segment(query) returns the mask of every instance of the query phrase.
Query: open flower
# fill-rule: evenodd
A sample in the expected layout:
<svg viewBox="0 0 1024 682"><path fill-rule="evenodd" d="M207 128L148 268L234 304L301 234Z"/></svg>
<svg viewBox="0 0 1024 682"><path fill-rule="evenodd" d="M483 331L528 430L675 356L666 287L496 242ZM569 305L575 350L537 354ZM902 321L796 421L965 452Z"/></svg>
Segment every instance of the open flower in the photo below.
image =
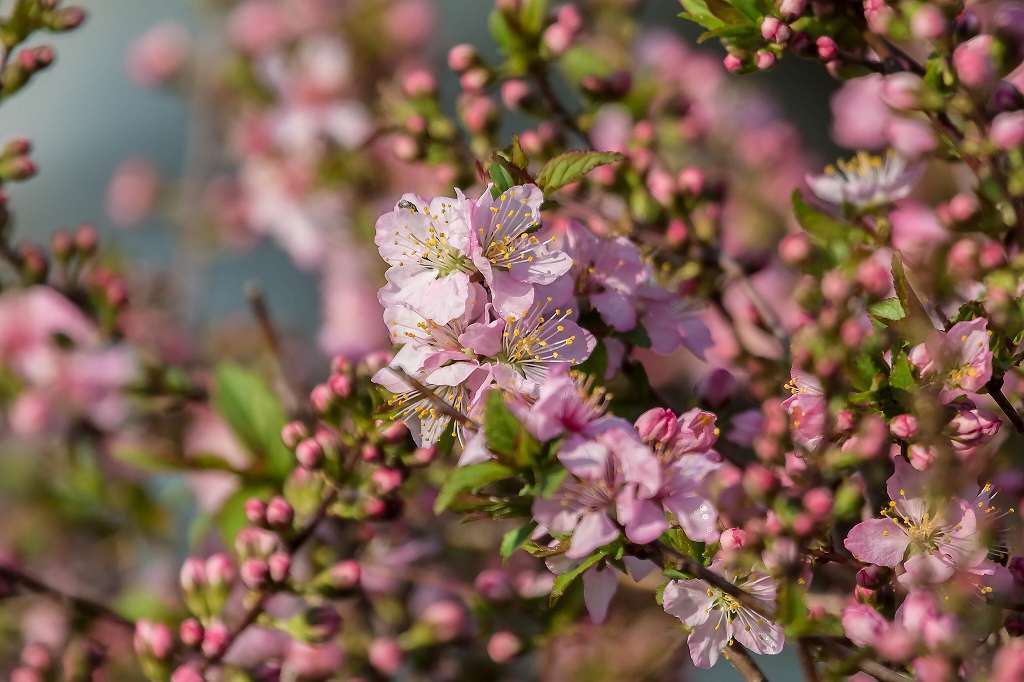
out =
<svg viewBox="0 0 1024 682"><path fill-rule="evenodd" d="M425 317L441 324L464 315L469 294L470 275L476 270L469 256L469 223L465 198L458 192L456 198L440 197L428 201L408 193L399 201L394 210L382 216L377 220L375 241L384 260L391 266L386 273L388 284L380 293L381 304L388 306L405 303Z"/></svg>
<svg viewBox="0 0 1024 682"><path fill-rule="evenodd" d="M1002 515L991 502L995 492L989 483L972 495L943 498L928 494L928 475L916 470L899 456L895 461L895 473L887 480L887 491L891 501L882 511L882 518L869 519L851 529L843 544L859 561L894 568L903 564L906 572L897 579L906 586L945 582L959 570L980 575L993 574L993 564L986 559L988 548L983 542L983 526L995 522Z"/></svg>
<svg viewBox="0 0 1024 682"><path fill-rule="evenodd" d="M914 347L909 354L909 359L923 377L935 376L943 380L943 387L939 398L946 403L965 393L981 393L992 376L992 353L989 346L990 333L987 328L987 319L977 318L971 320L956 323L946 332L936 331L924 342Z"/></svg>
<svg viewBox="0 0 1024 682"><path fill-rule="evenodd" d="M892 203L907 196L923 172L923 164L911 164L903 157L890 152L883 158L862 152L852 159L838 162L838 167L828 166L823 174L815 176L808 175L805 179L812 192L821 200L837 206L849 204L859 209L870 208Z"/></svg>
<svg viewBox="0 0 1024 682"><path fill-rule="evenodd" d="M557 457L570 474L551 498L536 497L532 511L535 520L555 535L572 535L570 546L565 555L572 560L586 556L596 549L619 538L620 528L612 519L626 485L636 484L636 496L650 497L659 489L661 481L658 463L650 449L641 442L631 424L618 418L606 417L592 438L575 440L562 446ZM636 533L645 522L645 518L627 514L628 520L618 519L625 525L627 538Z"/></svg>
<svg viewBox="0 0 1024 682"><path fill-rule="evenodd" d="M551 239L540 240L535 233L540 227L540 207L544 200L542 191L534 185L520 185L502 192L495 198L488 187L476 202L471 214L470 250L473 262L484 278L492 292L494 306L504 315L524 315L534 303L534 284L549 285L572 268L572 259L564 252L551 247Z"/></svg>
<svg viewBox="0 0 1024 682"><path fill-rule="evenodd" d="M663 592L663 609L692 628L687 641L691 657L695 665L702 668L710 668L716 663L721 651L735 639L755 653L775 655L781 652L784 644L784 633L782 627L741 603L734 597L699 579L670 581ZM732 576L717 561L709 568L714 572L725 577L770 609L775 602L776 582L768 575L754 572L744 575Z"/></svg>
<svg viewBox="0 0 1024 682"><path fill-rule="evenodd" d="M816 449L825 436L825 422L827 414L827 404L822 387L817 378L803 371L794 369L791 374L791 380L786 386L793 394L781 404L790 416L791 436L795 442L808 450Z"/></svg>

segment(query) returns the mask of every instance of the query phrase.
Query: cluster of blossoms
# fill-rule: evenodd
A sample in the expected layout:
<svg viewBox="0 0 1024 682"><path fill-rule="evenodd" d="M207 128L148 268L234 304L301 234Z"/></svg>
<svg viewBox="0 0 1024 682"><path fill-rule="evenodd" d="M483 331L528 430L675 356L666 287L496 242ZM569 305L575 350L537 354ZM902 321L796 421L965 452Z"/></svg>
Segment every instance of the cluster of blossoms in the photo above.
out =
<svg viewBox="0 0 1024 682"><path fill-rule="evenodd" d="M166 24L146 34L130 51L127 70L139 84L190 90L224 141L181 184L188 239L213 226L220 246L237 247L268 234L322 289L320 349L336 355L324 379L310 388L310 342L281 334L259 289L248 292L255 325L218 324L209 349L166 313L163 288L119 264L89 226L52 235L49 251L13 242L8 198L0 194L0 259L9 266L0 295L0 402L5 409L3 441L43 455L10 465L12 521L0 534L0 624L20 633L0 653L15 682L100 677L165 681L568 679L663 679L725 659L747 680L766 679L753 655L798 651L806 679L1012 681L1024 677L1024 578L1021 363L1024 359L1024 36L1019 2L682 0L683 15L725 46L724 61L690 50L671 32L640 30L636 2L497 0L487 22L498 54L463 43L447 51L448 75L430 69L433 5L425 0L248 0L218 5L196 35ZM844 83L832 99L834 140L856 155L811 173L796 132L762 94L736 86L732 74L768 70L787 56L808 57ZM22 46L36 32L75 29L85 15L54 0L17 0L0 22L0 106L54 60L52 48ZM114 224L135 224L172 196L149 163L128 160L110 185L106 206ZM18 138L0 149L0 185L32 178L31 144ZM372 237L387 271L366 256ZM187 558L177 530L189 523Z"/></svg>

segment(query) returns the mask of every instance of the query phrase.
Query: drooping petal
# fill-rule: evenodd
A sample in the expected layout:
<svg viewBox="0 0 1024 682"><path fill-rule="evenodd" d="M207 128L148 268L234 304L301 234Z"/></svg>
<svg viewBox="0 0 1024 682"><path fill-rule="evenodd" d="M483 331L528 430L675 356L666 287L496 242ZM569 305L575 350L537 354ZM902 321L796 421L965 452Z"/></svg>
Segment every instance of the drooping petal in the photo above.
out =
<svg viewBox="0 0 1024 682"><path fill-rule="evenodd" d="M781 653L784 645L785 637L783 628L779 625L766 619L747 608L740 608L733 622L733 636L744 646L756 653L770 655Z"/></svg>
<svg viewBox="0 0 1024 682"><path fill-rule="evenodd" d="M635 492L635 485L630 485L625 488L617 499L617 515L619 520L625 527L626 535L630 541L639 544L646 544L652 542L659 537L669 526L660 504L648 499L637 499Z"/></svg>
<svg viewBox="0 0 1024 682"><path fill-rule="evenodd" d="M733 636L733 625L721 611L714 611L708 619L695 627L688 638L688 646L692 660L698 668L712 668L717 661L722 650Z"/></svg>
<svg viewBox="0 0 1024 682"><path fill-rule="evenodd" d="M618 585L618 571L608 566L600 568L595 567L588 570L583 574L584 596L584 601L591 619L593 623L598 624L604 623L611 600L616 592Z"/></svg>
<svg viewBox="0 0 1024 682"><path fill-rule="evenodd" d="M719 535L717 524L717 512L711 502L701 496L687 493L681 493L669 497L664 500L664 506L674 515L688 537L692 540L706 542L713 542L718 539Z"/></svg>

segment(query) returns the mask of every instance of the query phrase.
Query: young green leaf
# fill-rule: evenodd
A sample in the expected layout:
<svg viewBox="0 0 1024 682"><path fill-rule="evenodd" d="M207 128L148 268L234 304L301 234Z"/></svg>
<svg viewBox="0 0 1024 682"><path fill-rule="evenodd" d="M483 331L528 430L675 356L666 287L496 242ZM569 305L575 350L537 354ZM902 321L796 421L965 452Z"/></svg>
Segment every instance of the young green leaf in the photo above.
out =
<svg viewBox="0 0 1024 682"><path fill-rule="evenodd" d="M530 521L529 523L509 531L504 534L500 547L500 553L503 560L507 560L514 552L524 545L538 525L535 521Z"/></svg>
<svg viewBox="0 0 1024 682"><path fill-rule="evenodd" d="M539 452L541 446L527 431L511 411L498 391L492 391L487 399L484 416L484 432L487 448L501 459L522 466L529 465Z"/></svg>
<svg viewBox="0 0 1024 682"><path fill-rule="evenodd" d="M282 478L293 469L294 457L281 441L280 432L286 421L286 413L277 398L259 375L237 365L226 363L216 369L213 395L213 405L248 451L254 455L258 463L270 476Z"/></svg>
<svg viewBox="0 0 1024 682"><path fill-rule="evenodd" d="M794 190L792 197L792 203L795 216L801 227L816 241L823 245L827 245L834 241L846 241L852 227L837 220L828 214L813 207L806 202L799 190Z"/></svg>
<svg viewBox="0 0 1024 682"><path fill-rule="evenodd" d="M458 495L467 491L471 492L495 482L509 478L515 475L515 471L509 467L494 461L487 461L476 464L456 468L447 479L439 493L434 506L435 513L439 514L451 505Z"/></svg>
<svg viewBox="0 0 1024 682"><path fill-rule="evenodd" d="M557 576L552 587L549 597L549 606L554 605L565 593L577 578L604 558L609 552L609 547L604 547L599 549L584 559L573 568L568 571Z"/></svg>
<svg viewBox="0 0 1024 682"><path fill-rule="evenodd" d="M546 195L580 179L596 167L618 162L624 158L622 154L615 152L605 152L575 150L564 153L548 161L541 170L536 181Z"/></svg>

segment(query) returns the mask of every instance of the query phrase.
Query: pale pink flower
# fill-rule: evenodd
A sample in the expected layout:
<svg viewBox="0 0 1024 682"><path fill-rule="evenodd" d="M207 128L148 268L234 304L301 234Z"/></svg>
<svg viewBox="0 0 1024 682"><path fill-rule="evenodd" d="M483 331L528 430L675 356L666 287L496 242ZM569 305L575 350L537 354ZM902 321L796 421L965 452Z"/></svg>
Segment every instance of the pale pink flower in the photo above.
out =
<svg viewBox="0 0 1024 682"><path fill-rule="evenodd" d="M986 318L976 318L971 320L956 323L946 332L934 331L925 342L914 347L909 354L910 361L923 377L933 377L941 379L944 384L939 397L946 403L965 393L981 393L992 376L992 355L989 345L989 333Z"/></svg>
<svg viewBox="0 0 1024 682"><path fill-rule="evenodd" d="M469 219L467 202L459 191L455 199L440 197L428 201L412 194L404 195L393 211L385 214L377 221L375 241L385 261L391 266L387 272L388 286L381 290L380 297L384 305L407 304L427 319L443 324L464 314L469 293L470 275L476 270L469 256Z"/></svg>
<svg viewBox="0 0 1024 682"><path fill-rule="evenodd" d="M735 639L754 653L775 655L782 651L785 637L782 627L740 603L733 597L699 579L669 581L663 593L663 608L692 629L687 640L691 658L697 667L710 668L716 663L722 650ZM718 563L713 563L710 568L762 603L765 609L773 608L777 589L776 582L770 576L756 572L743 575L733 575Z"/></svg>
<svg viewBox="0 0 1024 682"><path fill-rule="evenodd" d="M534 185L514 186L494 197L489 188L484 191L472 209L470 224L470 256L491 290L493 303L502 315L523 315L534 303L534 285L548 285L569 271L573 264L572 259L565 253L551 247L551 239L542 240L534 234L540 227L540 207L544 200L542 191Z"/></svg>
<svg viewBox="0 0 1024 682"><path fill-rule="evenodd" d="M891 203L908 196L923 172L922 164L911 164L902 156L890 152L883 158L862 153L849 160L840 160L836 166L827 166L823 175L806 175L805 180L813 193L822 201L838 206L849 204L861 210Z"/></svg>
<svg viewBox="0 0 1024 682"><path fill-rule="evenodd" d="M661 483L658 463L650 449L641 442L631 424L615 417L607 417L593 427L594 434L590 439L572 438L559 449L558 458L571 474L550 498L535 498L533 505L533 517L554 535L572 535L566 558L579 559L620 537L620 527L611 519L621 500L630 501L622 494L628 484L636 484L636 498L649 497L657 491ZM648 519L627 513L628 520L618 519L625 525L627 537L634 535Z"/></svg>
<svg viewBox="0 0 1024 682"><path fill-rule="evenodd" d="M128 159L119 165L107 188L106 203L107 214L116 225L123 227L132 226L140 222L148 216L158 197L160 177L153 165L142 159Z"/></svg>
<svg viewBox="0 0 1024 682"><path fill-rule="evenodd" d="M1001 426L1001 422L998 416L987 410L978 408L968 400L956 405L957 412L946 428L954 451L961 459L968 459L974 456L980 449L997 435Z"/></svg>
<svg viewBox="0 0 1024 682"><path fill-rule="evenodd" d="M189 56L190 38L186 29L178 23L166 22L151 28L133 43L128 52L127 63L128 74L136 84L148 87L162 85L176 76L184 65Z"/></svg>
<svg viewBox="0 0 1024 682"><path fill-rule="evenodd" d="M960 569L980 576L993 575L994 566L986 557L988 549L983 543L983 526L999 519L998 510L990 503L995 494L990 483L971 496L938 499L928 493L928 475L916 470L900 456L894 459L895 473L887 480L887 491L891 501L882 512L882 518L875 518L862 522L850 530L843 544L859 561L893 568L902 565L906 572L897 579L905 585L942 583L949 579Z"/></svg>
<svg viewBox="0 0 1024 682"><path fill-rule="evenodd" d="M833 119L832 134L837 143L845 147L855 149L876 149L886 144L886 127L893 116L882 97L886 79L878 73L866 76L849 80L831 97L831 108Z"/></svg>
<svg viewBox="0 0 1024 682"><path fill-rule="evenodd" d="M816 377L800 370L794 369L787 387L793 394L781 404L790 416L791 435L795 442L808 450L815 450L824 439L827 413L827 404L821 384Z"/></svg>

